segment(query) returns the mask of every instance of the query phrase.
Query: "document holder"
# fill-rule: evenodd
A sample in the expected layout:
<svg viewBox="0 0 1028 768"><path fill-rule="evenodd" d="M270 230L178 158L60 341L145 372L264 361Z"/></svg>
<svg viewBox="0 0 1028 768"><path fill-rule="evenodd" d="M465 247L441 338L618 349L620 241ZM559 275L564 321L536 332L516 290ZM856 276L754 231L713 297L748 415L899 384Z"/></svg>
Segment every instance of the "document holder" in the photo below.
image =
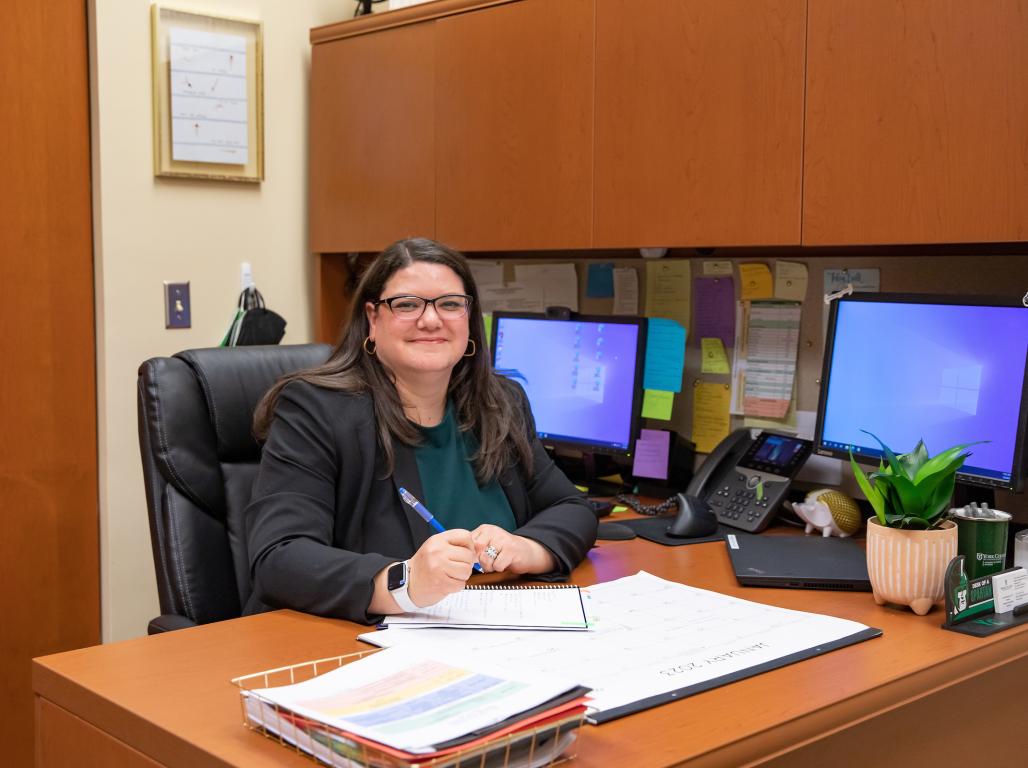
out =
<svg viewBox="0 0 1028 768"><path fill-rule="evenodd" d="M285 708L281 708L256 694L253 690L299 683L381 651L374 649L301 663L234 678L231 682L239 688L243 722L246 727L318 763L343 768L499 768L556 766L574 759L573 746L581 736L581 727L585 722L584 712L569 712L510 733L473 742L467 746L444 754L404 757L386 748L377 747L325 723L318 723L316 733L303 726L302 719ZM268 721L267 726L261 722L261 717Z"/></svg>

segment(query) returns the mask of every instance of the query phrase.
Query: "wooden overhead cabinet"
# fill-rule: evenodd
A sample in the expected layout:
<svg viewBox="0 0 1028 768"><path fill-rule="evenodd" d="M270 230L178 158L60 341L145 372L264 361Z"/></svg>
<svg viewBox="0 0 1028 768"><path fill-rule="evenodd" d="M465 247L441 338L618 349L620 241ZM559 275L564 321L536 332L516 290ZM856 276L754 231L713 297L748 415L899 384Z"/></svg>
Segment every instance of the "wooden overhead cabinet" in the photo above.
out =
<svg viewBox="0 0 1028 768"><path fill-rule="evenodd" d="M594 247L777 245L800 243L800 216L805 0L596 0Z"/></svg>
<svg viewBox="0 0 1028 768"><path fill-rule="evenodd" d="M592 134L593 0L523 0L437 20L436 151L437 237L464 250L509 250L590 247L592 236Z"/></svg>
<svg viewBox="0 0 1028 768"><path fill-rule="evenodd" d="M313 252L376 251L401 237L435 235L435 131L434 108L435 24L427 22L346 37L313 45L310 108L310 247Z"/></svg>
<svg viewBox="0 0 1028 768"><path fill-rule="evenodd" d="M805 130L803 244L815 245L1025 241L1028 234L1028 0L809 0L806 125Z"/></svg>

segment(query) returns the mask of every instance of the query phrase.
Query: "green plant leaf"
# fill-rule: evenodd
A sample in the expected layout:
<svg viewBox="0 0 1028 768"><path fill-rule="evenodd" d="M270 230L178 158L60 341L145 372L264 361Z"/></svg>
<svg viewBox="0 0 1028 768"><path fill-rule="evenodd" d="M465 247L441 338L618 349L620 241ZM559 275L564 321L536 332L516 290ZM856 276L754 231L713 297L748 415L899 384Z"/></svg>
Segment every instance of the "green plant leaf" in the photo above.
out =
<svg viewBox="0 0 1028 768"><path fill-rule="evenodd" d="M881 494L873 487L855 461L851 451L850 456L851 467L855 478L862 491L874 510L879 521L883 525L888 525L884 512L885 505Z"/></svg>
<svg viewBox="0 0 1028 768"><path fill-rule="evenodd" d="M971 443L958 445L954 446L931 458L925 464L921 466L914 480L918 483L925 476L941 471L957 458L965 449L971 446L983 443L989 441L977 441ZM970 453L960 458L960 464L952 471L956 471Z"/></svg>
<svg viewBox="0 0 1028 768"><path fill-rule="evenodd" d="M881 478L878 482L887 482L890 489L889 500L896 506L896 511L912 517L919 517L923 518L927 500L919 486L914 484L904 473Z"/></svg>
<svg viewBox="0 0 1028 768"><path fill-rule="evenodd" d="M935 526L949 506L952 498L955 486L955 473L948 476L940 475L926 506L926 518Z"/></svg>
<svg viewBox="0 0 1028 768"><path fill-rule="evenodd" d="M918 471L929 459L928 452L924 444L923 440L920 440L914 450L908 453L900 455L898 459L908 478L914 481Z"/></svg>
<svg viewBox="0 0 1028 768"><path fill-rule="evenodd" d="M903 469L899 462L897 457L894 452L875 435L867 430L861 430L876 440L882 448L884 455L892 474L897 475L905 474Z"/></svg>

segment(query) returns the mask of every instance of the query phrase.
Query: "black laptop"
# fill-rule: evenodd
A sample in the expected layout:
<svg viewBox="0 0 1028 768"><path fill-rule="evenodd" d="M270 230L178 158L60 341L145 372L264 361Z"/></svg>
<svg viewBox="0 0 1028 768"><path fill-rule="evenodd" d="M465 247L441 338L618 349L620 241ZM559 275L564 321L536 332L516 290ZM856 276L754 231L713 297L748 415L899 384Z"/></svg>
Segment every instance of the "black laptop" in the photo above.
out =
<svg viewBox="0 0 1028 768"><path fill-rule="evenodd" d="M871 591L864 549L856 542L848 538L809 536L754 535L740 532L726 534L725 541L736 577L740 584L748 586L832 590Z"/></svg>

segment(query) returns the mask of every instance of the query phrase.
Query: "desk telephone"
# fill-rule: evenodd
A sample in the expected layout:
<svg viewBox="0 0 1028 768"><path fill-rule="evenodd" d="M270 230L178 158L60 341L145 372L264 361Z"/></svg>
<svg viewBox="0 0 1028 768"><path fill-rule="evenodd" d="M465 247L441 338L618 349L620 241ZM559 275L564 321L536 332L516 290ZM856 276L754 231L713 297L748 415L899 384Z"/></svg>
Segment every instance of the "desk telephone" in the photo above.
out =
<svg viewBox="0 0 1028 768"><path fill-rule="evenodd" d="M811 453L812 441L787 435L765 432L752 439L748 427L733 432L715 448L694 475L686 490L686 494L706 502L720 523L754 533L764 530L776 513L787 492L790 483Z"/></svg>

